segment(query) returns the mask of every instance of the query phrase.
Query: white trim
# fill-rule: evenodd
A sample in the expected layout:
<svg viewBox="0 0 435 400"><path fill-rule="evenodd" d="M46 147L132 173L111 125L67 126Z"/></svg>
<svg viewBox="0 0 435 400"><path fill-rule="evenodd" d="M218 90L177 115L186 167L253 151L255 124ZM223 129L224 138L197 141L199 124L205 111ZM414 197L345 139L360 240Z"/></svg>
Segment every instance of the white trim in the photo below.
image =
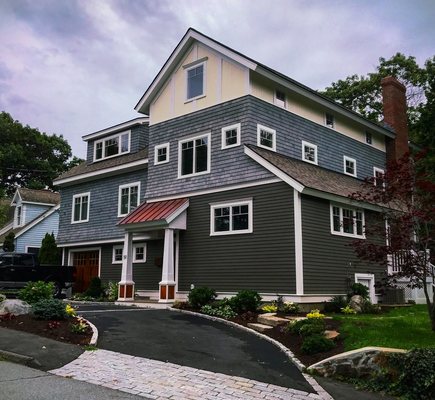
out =
<svg viewBox="0 0 435 400"><path fill-rule="evenodd" d="M273 104L281 108L286 109L287 109L287 96L284 90L276 89L274 91L274 95ZM277 98L277 92L284 94L284 101L281 100Z"/></svg>
<svg viewBox="0 0 435 400"><path fill-rule="evenodd" d="M6 232L12 229L13 229L13 222L10 222L10 223L4 226L0 229L0 235L2 235Z"/></svg>
<svg viewBox="0 0 435 400"><path fill-rule="evenodd" d="M125 130L125 128L129 128L135 126L135 125L139 125L150 122L148 117L140 117L135 119L121 123L117 125L89 134L82 136L83 141L87 141L101 137L111 133L115 133L121 130Z"/></svg>
<svg viewBox="0 0 435 400"><path fill-rule="evenodd" d="M132 263L146 263L147 257L147 243L143 242L141 243L137 243L133 244L133 250L132 259ZM138 247L143 247L144 249L144 258L141 260L136 259L136 251Z"/></svg>
<svg viewBox="0 0 435 400"><path fill-rule="evenodd" d="M13 197L11 202L11 206L15 205L21 200L22 203L22 198L20 192L19 194L19 189L16 189L16 190ZM16 200L16 198L18 195L18 200Z"/></svg>
<svg viewBox="0 0 435 400"><path fill-rule="evenodd" d="M373 167L373 179L374 177L373 183L376 187L377 185L377 183L376 178L377 180L376 174L377 172L382 173L383 176L385 176L385 170L377 167ZM385 186L385 181L383 178L382 185L384 188Z"/></svg>
<svg viewBox="0 0 435 400"><path fill-rule="evenodd" d="M241 135L241 123L237 123L232 125L222 128L221 133L221 149L226 149L238 146L240 145ZM227 145L226 142L226 132L235 129L236 131L236 142L235 144Z"/></svg>
<svg viewBox="0 0 435 400"><path fill-rule="evenodd" d="M149 203L160 201L170 200L180 198L187 197L191 197L203 195L207 194L216 193L234 190L250 187L263 185L281 182L283 180L276 178L268 179L240 184L226 186L213 189L208 189L200 190L189 192L185 192L164 197L158 197L146 200Z"/></svg>
<svg viewBox="0 0 435 400"><path fill-rule="evenodd" d="M179 234L180 236L179 230L175 230L175 257L174 270L175 278L174 276L175 282L175 293L179 292L178 291L178 286L179 286L178 282L179 270L178 272L179 264Z"/></svg>
<svg viewBox="0 0 435 400"><path fill-rule="evenodd" d="M99 162L116 157L130 153L131 147L131 130L125 130L127 131L122 131L110 136L101 138L101 139L95 141L93 149L94 150L93 155L93 163ZM114 138L118 138L118 153L109 156L105 156L105 142ZM122 136L126 136L124 135L128 135L128 148L126 151L122 151ZM98 159L96 157L97 143L102 143L102 157Z"/></svg>
<svg viewBox="0 0 435 400"><path fill-rule="evenodd" d="M120 185L118 191L118 217L123 217L127 215L134 209L138 207L140 203L141 194L140 193L141 185L140 181L136 181L138 182L133 182L128 184ZM129 195L128 212L124 214L121 214L121 201L122 189L136 187L136 185L138 189L137 192L137 202L136 206L133 207L135 208L131 208L130 203L131 190L129 190Z"/></svg>
<svg viewBox="0 0 435 400"><path fill-rule="evenodd" d="M52 184L60 185L77 181L84 180L88 178L92 178L96 176L102 175L114 172L119 172L122 170L134 167L148 163L148 158L144 159L140 159L129 163L107 168L92 172L82 174L67 178L56 180Z"/></svg>
<svg viewBox="0 0 435 400"><path fill-rule="evenodd" d="M305 187L300 183L276 167L262 157L252 150L245 146L244 151L246 155L247 155L271 172L283 181L290 185L292 187L299 192L303 191Z"/></svg>
<svg viewBox="0 0 435 400"><path fill-rule="evenodd" d="M331 129L335 130L336 128L336 124L335 115L330 112L326 111L325 110L324 117L324 126ZM327 116L333 117L332 118L332 125L328 125L327 120Z"/></svg>
<svg viewBox="0 0 435 400"><path fill-rule="evenodd" d="M183 66L185 75L185 103L193 101L206 96L206 72L207 66L206 68L207 59L201 59L188 64L189 65ZM204 67L203 68L202 87L202 93L196 96L189 98L188 95L188 72L193 69L198 67L200 66Z"/></svg>
<svg viewBox="0 0 435 400"><path fill-rule="evenodd" d="M355 283L360 283L357 279L369 280L369 289L370 301L374 304L378 303L377 302L377 298L375 292L375 278L374 274L360 273L355 273Z"/></svg>
<svg viewBox="0 0 435 400"><path fill-rule="evenodd" d="M179 179L190 178L188 177L198 176L210 173L211 165L211 133L197 135L183 139L178 141L178 174L177 178ZM199 172L194 172L190 174L181 175L182 162L182 144L188 142L194 141L197 139L201 139L205 137L207 138L207 170ZM193 152L193 171L195 170L196 164L195 155L196 157L196 152L195 147L193 147L194 151Z"/></svg>
<svg viewBox="0 0 435 400"><path fill-rule="evenodd" d="M112 264L122 264L123 254L123 245L113 245L112 250ZM117 261L115 258L116 252L116 250L121 250L121 259Z"/></svg>
<svg viewBox="0 0 435 400"><path fill-rule="evenodd" d="M14 229L17 228L23 227L25 224L25 206L21 203L15 205L14 215L13 226ZM19 217L19 224L18 221L18 215Z"/></svg>
<svg viewBox="0 0 435 400"><path fill-rule="evenodd" d="M344 172L345 174L353 177L357 177L357 166L356 159L352 158L348 156L344 155L343 158L343 164ZM353 162L354 166L354 172L353 174L346 171L346 161Z"/></svg>
<svg viewBox="0 0 435 400"><path fill-rule="evenodd" d="M68 265L73 265L73 261L72 263L73 257L71 256L75 253L81 252L98 251L99 253L99 258L98 273L98 277L101 277L101 254L102 250L101 247L90 247L88 248L84 247L86 248L73 249L69 249L68 254Z"/></svg>
<svg viewBox="0 0 435 400"><path fill-rule="evenodd" d="M39 247L34 245L26 245L25 248L25 253L26 253L30 252L27 250L30 248L35 248L39 249L41 248L41 244Z"/></svg>
<svg viewBox="0 0 435 400"><path fill-rule="evenodd" d="M66 252L65 250L67 249L63 248L62 249L62 266L66 265L65 264L65 260L66 262L65 258Z"/></svg>
<svg viewBox="0 0 435 400"><path fill-rule="evenodd" d="M309 163L316 165L318 165L318 152L317 145L304 141L302 141L302 160ZM309 160L305 158L305 147L309 147L313 149L314 149L314 161Z"/></svg>
<svg viewBox="0 0 435 400"><path fill-rule="evenodd" d="M48 210L41 215L30 223L23 229L15 235L15 238L17 238L26 232L39 223L52 214L60 208L60 204L59 204L52 208L53 209Z"/></svg>
<svg viewBox="0 0 435 400"><path fill-rule="evenodd" d="M297 295L304 295L304 283L303 260L303 251L302 244L303 246L302 232L302 221L301 198L301 193L294 189L294 222L295 244L295 265L296 287L296 291Z"/></svg>
<svg viewBox="0 0 435 400"><path fill-rule="evenodd" d="M356 208L351 206L344 205L336 203L330 203L330 226L331 234L338 236L348 237L360 239L366 239L365 230L365 213L363 209ZM348 233L344 232L343 227L343 209L352 211L353 229L354 233ZM335 207L339 208L340 228L340 232L334 230L334 219L333 208ZM357 234L356 212L361 212L362 216L362 228L363 234L361 235Z"/></svg>
<svg viewBox="0 0 435 400"><path fill-rule="evenodd" d="M170 144L169 142L158 145L157 144L154 148L154 165L158 165L168 163L170 159L170 154L169 156L170 148ZM158 161L158 150L162 149L165 148L166 148L166 159L163 161Z"/></svg>
<svg viewBox="0 0 435 400"><path fill-rule="evenodd" d="M81 193L73 195L72 202L72 203L71 224L75 224L88 222L89 221L90 209L90 192L83 192L85 193ZM82 220L75 221L74 219L75 199L81 197L85 197L87 196L88 198L88 202L87 215L86 219ZM81 205L80 207L80 219L81 217Z"/></svg>
<svg viewBox="0 0 435 400"><path fill-rule="evenodd" d="M43 203L39 202L25 201L22 200L21 203L24 204L39 205L43 206L47 206L51 207L56 205L60 203Z"/></svg>
<svg viewBox="0 0 435 400"><path fill-rule="evenodd" d="M253 232L253 202L252 197L248 199L242 199L238 200L221 202L217 203L210 203L210 236L218 236L240 234L245 234ZM248 207L248 228L243 230L235 230L231 228L233 228L232 211L232 207L237 206L245 206L246 204ZM215 231L215 224L214 211L217 209L223 208L227 206L230 210L229 219L229 231Z"/></svg>
<svg viewBox="0 0 435 400"><path fill-rule="evenodd" d="M166 222L169 224L172 222L186 210L189 206L189 200L187 200L183 205L179 207L170 215L166 218Z"/></svg>
<svg viewBox="0 0 435 400"><path fill-rule="evenodd" d="M70 243L64 243L58 244L58 247L64 248L82 246L94 245L105 244L110 244L123 243L125 239L121 238L117 238L119 239L106 239L91 241L76 242ZM138 235L133 237L133 242L138 241L140 241L156 239L158 238L152 235L148 234L141 234L143 235Z"/></svg>
<svg viewBox="0 0 435 400"><path fill-rule="evenodd" d="M273 129L260 124L257 124L257 146L267 149L267 150L276 151L276 130ZM272 134L272 147L269 147L261 144L261 131L264 131L268 133Z"/></svg>

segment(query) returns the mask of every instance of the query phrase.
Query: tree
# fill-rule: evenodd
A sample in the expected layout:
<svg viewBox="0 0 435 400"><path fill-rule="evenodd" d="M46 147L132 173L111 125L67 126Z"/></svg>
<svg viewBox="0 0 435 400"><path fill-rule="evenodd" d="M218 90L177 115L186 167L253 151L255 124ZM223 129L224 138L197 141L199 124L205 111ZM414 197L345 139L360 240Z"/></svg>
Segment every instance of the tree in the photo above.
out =
<svg viewBox="0 0 435 400"><path fill-rule="evenodd" d="M5 238L3 244L3 250L6 252L13 252L15 249L14 238L15 240L15 235L12 231L5 236Z"/></svg>
<svg viewBox="0 0 435 400"><path fill-rule="evenodd" d="M41 189L47 186L51 188L53 179L66 170L82 160L75 157L70 162L71 153L71 148L67 142L62 136L52 135L48 135L28 126L23 126L19 121L15 121L7 112L0 112L0 191L4 191L10 195L15 191L16 186L20 186L37 189Z"/></svg>
<svg viewBox="0 0 435 400"><path fill-rule="evenodd" d="M46 234L42 241L41 247L39 251L38 258L41 264L59 264L59 250L55 241L54 233L46 233Z"/></svg>
<svg viewBox="0 0 435 400"><path fill-rule="evenodd" d="M412 288L423 288L432 328L435 332L435 266L430 263L430 249L433 245L433 228L435 224L435 183L431 182L424 161L427 152L423 152L411 157L408 153L398 161L393 161L388 164L383 180L372 178L366 179L361 190L351 195L352 200L381 205L379 223L372 222L365 227L367 239L354 241L352 245L358 257L363 260L385 266L394 265L397 273L386 276L386 283L395 286L399 278L407 278L409 282L408 286ZM428 289L428 284L432 284L432 295ZM384 238L386 233L386 241L378 238Z"/></svg>
<svg viewBox="0 0 435 400"><path fill-rule="evenodd" d="M424 67L419 66L414 57L398 53L388 60L381 57L375 71L369 73L365 76L352 75L343 80L339 80L320 92L374 122L381 122L383 117L382 110L382 97L381 78L388 76L394 76L406 87L408 108L408 120L411 140L423 148L430 150L422 164L426 164L435 170L435 56L425 62ZM435 178L432 172L432 179Z"/></svg>

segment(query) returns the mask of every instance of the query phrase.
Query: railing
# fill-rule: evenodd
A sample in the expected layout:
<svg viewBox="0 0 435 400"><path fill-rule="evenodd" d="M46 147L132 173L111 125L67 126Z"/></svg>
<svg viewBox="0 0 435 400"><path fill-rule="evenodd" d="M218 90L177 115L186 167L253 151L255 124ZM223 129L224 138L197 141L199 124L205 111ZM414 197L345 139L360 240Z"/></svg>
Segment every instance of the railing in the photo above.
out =
<svg viewBox="0 0 435 400"><path fill-rule="evenodd" d="M389 254L387 258L388 264L388 274L393 275L398 273L402 270L401 266L409 262L409 258L417 255L416 251L410 251L402 250L390 255ZM426 257L429 271L433 274L435 271L435 266L429 262L429 250L426 250L427 254Z"/></svg>

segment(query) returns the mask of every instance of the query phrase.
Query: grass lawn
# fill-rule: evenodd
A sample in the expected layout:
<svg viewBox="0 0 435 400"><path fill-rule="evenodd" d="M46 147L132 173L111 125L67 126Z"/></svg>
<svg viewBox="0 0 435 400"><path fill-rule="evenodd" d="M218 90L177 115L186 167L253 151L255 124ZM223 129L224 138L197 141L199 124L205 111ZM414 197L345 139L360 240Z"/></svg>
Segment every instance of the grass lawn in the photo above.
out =
<svg viewBox="0 0 435 400"><path fill-rule="evenodd" d="M367 346L376 346L407 349L418 347L435 347L435 333L431 330L429 318L426 305L415 305L411 307L397 308L385 313L377 315L359 314L361 315L338 315L334 317L342 322L340 330L344 337L346 351Z"/></svg>

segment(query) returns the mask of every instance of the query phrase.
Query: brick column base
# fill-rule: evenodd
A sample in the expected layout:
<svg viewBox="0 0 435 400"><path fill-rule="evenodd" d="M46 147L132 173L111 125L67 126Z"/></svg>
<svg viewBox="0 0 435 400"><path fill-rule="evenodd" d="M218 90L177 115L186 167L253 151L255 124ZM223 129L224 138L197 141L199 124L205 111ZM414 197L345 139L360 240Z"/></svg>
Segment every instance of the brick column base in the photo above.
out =
<svg viewBox="0 0 435 400"><path fill-rule="evenodd" d="M175 296L175 284L166 284L160 283L159 286L159 302L164 303L170 303L174 302Z"/></svg>
<svg viewBox="0 0 435 400"><path fill-rule="evenodd" d="M118 285L118 301L134 301L134 286L135 286L134 282L119 282Z"/></svg>

